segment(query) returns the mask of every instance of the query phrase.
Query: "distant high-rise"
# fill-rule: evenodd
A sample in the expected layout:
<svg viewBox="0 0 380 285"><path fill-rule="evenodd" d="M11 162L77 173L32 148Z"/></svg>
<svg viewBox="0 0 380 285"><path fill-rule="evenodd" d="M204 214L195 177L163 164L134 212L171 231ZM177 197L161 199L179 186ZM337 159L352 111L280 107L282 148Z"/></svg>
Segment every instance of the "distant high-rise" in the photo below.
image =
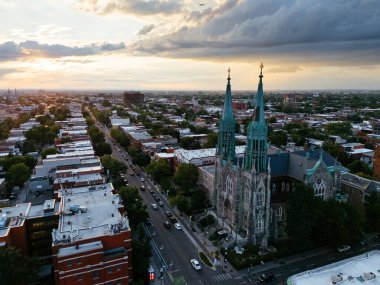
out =
<svg viewBox="0 0 380 285"><path fill-rule="evenodd" d="M140 92L132 92L128 91L123 93L124 103L128 105L135 104L140 104L144 103L144 94Z"/></svg>

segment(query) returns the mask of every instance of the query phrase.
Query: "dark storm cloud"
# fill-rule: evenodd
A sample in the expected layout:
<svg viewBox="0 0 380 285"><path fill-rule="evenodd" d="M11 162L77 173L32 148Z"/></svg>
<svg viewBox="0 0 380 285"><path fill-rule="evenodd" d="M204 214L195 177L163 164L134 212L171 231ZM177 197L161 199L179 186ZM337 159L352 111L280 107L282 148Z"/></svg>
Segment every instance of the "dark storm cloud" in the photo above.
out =
<svg viewBox="0 0 380 285"><path fill-rule="evenodd" d="M287 56L300 58L305 61L322 59L328 61L358 61L362 60L378 64L380 60L380 6L378 0L321 0L317 1L307 0L268 0L264 1L238 0L226 2L224 6L206 10L202 13L193 13L190 17L196 18L201 24L195 27L189 27L185 25L174 32L165 36L143 40L131 46L131 50L138 53L153 53L171 57L216 58L253 58L269 56L276 58L278 56L283 58Z"/></svg>
<svg viewBox="0 0 380 285"><path fill-rule="evenodd" d="M117 0L109 1L105 4L97 0L81 0L80 5L82 9L100 14L107 14L115 12L123 13L127 14L144 15L166 14L170 14L177 13L182 10L182 6L181 1L177 0Z"/></svg>
<svg viewBox="0 0 380 285"><path fill-rule="evenodd" d="M7 42L0 44L0 61L14 60L19 58L28 57L44 57L57 58L69 56L84 56L93 55L105 52L120 50L126 47L124 43L111 44L109 43L104 43L100 45L96 44L88 45L80 47L76 46L72 47L58 44L51 45L47 44L42 44L36 41L26 41L18 44L14 42Z"/></svg>

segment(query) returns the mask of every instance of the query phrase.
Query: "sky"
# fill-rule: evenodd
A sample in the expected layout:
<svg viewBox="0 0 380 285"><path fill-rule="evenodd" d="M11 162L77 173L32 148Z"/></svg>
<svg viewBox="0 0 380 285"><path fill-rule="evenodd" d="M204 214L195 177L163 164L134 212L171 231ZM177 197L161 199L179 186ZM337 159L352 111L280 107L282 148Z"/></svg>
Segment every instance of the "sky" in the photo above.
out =
<svg viewBox="0 0 380 285"><path fill-rule="evenodd" d="M45 89L109 89L132 90L223 90L226 84L227 70L231 67L232 90L257 90L259 66L263 61L264 88L269 90L300 89L380 89L380 0L124 0L0 0L0 89L28 88Z"/></svg>

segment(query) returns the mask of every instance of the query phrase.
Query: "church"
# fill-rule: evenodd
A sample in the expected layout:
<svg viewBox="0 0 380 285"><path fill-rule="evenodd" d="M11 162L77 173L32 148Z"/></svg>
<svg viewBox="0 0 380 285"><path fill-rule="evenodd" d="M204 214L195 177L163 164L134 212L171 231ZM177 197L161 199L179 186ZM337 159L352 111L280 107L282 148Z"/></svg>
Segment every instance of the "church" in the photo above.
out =
<svg viewBox="0 0 380 285"><path fill-rule="evenodd" d="M268 125L265 120L264 107L263 76L263 64L261 64L257 94L254 99L255 105L255 111L247 130L247 143L243 156L236 156L235 151L235 127L236 121L233 114L230 69L228 73L227 84L223 112L219 125L218 141L216 149L215 162L214 184L210 196L217 217L234 232L235 241L241 244L249 243L254 244L266 250L269 241L286 237L286 203L289 193L293 191L296 183L301 182L313 189L315 195L324 199L334 198L339 182L339 176L340 164L327 153L321 150L297 150L293 152L283 151L277 148L268 146Z"/></svg>

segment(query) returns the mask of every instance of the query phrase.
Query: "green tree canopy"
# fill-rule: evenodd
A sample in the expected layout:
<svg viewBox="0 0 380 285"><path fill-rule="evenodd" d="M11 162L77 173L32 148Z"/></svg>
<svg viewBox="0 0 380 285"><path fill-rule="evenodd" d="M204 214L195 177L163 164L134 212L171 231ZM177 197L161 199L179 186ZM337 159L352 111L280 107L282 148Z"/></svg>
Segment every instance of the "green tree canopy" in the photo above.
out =
<svg viewBox="0 0 380 285"><path fill-rule="evenodd" d="M180 142L180 146L185 149L190 150L198 149L201 148L201 143L200 145L199 141L192 137L183 137L185 138L181 138Z"/></svg>
<svg viewBox="0 0 380 285"><path fill-rule="evenodd" d="M0 247L0 284L10 284L29 283L36 280L39 272L40 264L35 258L30 258L22 255L18 249L12 248L8 248Z"/></svg>
<svg viewBox="0 0 380 285"><path fill-rule="evenodd" d="M183 190L187 192L188 191L195 186L198 180L198 171L197 166L196 166L192 164L181 163L178 168L174 178L175 183Z"/></svg>
<svg viewBox="0 0 380 285"><path fill-rule="evenodd" d="M352 136L352 128L351 123L347 122L343 122L341 123L333 123L327 124L325 128L328 135L337 135L343 138L347 138L350 136Z"/></svg>
<svg viewBox="0 0 380 285"><path fill-rule="evenodd" d="M8 170L6 175L8 183L12 186L19 186L21 187L29 177L31 173L31 170L23 163L17 163L19 164L12 165L9 170Z"/></svg>
<svg viewBox="0 0 380 285"><path fill-rule="evenodd" d="M287 133L283 131L279 131L275 132L272 132L269 137L269 141L274 145L278 147L284 146L287 145Z"/></svg>
<svg viewBox="0 0 380 285"><path fill-rule="evenodd" d="M46 155L56 154L57 152L58 151L54 148L46 148L48 149L44 149L41 153L42 158L44 159L48 156Z"/></svg>
<svg viewBox="0 0 380 285"><path fill-rule="evenodd" d="M124 187L119 188L119 193L124 205L125 209L127 212L130 225L136 229L138 225L146 221L149 216L145 206L142 202L141 196L139 195L137 187L131 186Z"/></svg>
<svg viewBox="0 0 380 285"><path fill-rule="evenodd" d="M206 148L212 148L216 146L217 144L218 138L218 134L216 133L209 133L207 137L207 141L204 145L203 147Z"/></svg>
<svg viewBox="0 0 380 285"><path fill-rule="evenodd" d="M110 156L112 155L103 155L101 158L101 162L104 167L109 171L110 176L114 179L115 179L120 176L118 175L122 172L125 172L127 169L126 165L118 160L115 159Z"/></svg>
<svg viewBox="0 0 380 285"><path fill-rule="evenodd" d="M163 178L164 179L169 176L170 176L171 172L170 166L168 164L164 159L159 159L157 160L153 161L146 167L146 171L154 178L152 179L156 180L159 184Z"/></svg>

